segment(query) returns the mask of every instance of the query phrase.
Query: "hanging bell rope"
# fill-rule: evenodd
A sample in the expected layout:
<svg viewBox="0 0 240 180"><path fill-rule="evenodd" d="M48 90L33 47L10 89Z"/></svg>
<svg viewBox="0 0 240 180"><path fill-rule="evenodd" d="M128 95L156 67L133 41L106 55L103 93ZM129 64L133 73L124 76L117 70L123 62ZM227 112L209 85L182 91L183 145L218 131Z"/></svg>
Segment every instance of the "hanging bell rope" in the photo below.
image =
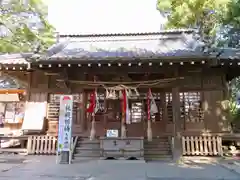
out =
<svg viewBox="0 0 240 180"><path fill-rule="evenodd" d="M95 116L93 113L92 117L91 126L90 135L90 139L91 141L95 139L96 132L95 127Z"/></svg>
<svg viewBox="0 0 240 180"><path fill-rule="evenodd" d="M126 138L127 137L126 133L127 135L126 130L126 126L123 122L121 125L121 136L122 138Z"/></svg>
<svg viewBox="0 0 240 180"><path fill-rule="evenodd" d="M95 124L95 106L92 113L91 112L92 118L91 126L90 135L90 140L94 140L95 138L96 133ZM98 97L95 97L94 100L94 102L96 107L96 102ZM93 96L96 96L97 89L96 88L94 93ZM96 81L96 77L94 77L94 81Z"/></svg>
<svg viewBox="0 0 240 180"><path fill-rule="evenodd" d="M152 141L152 133L151 120L148 120L148 122L147 126L148 124L147 129L147 135L148 141Z"/></svg>

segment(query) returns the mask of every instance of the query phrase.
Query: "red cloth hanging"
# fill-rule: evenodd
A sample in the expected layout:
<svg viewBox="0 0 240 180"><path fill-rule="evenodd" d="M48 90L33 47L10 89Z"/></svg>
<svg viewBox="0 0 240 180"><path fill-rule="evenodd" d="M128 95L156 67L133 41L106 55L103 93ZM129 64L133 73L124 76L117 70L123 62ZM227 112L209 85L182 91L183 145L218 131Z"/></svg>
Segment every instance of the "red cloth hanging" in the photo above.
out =
<svg viewBox="0 0 240 180"><path fill-rule="evenodd" d="M94 90L90 95L90 103L87 109L88 114L89 113L93 113L95 109L96 105L96 94Z"/></svg>

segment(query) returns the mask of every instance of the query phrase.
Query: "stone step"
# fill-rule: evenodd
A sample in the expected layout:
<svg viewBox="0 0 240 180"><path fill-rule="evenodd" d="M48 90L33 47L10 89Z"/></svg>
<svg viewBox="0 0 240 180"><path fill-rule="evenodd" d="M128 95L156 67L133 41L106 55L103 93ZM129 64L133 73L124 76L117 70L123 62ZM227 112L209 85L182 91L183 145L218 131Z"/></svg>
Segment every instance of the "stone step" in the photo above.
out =
<svg viewBox="0 0 240 180"><path fill-rule="evenodd" d="M74 155L74 159L85 158L100 158L101 153L100 146L100 141L98 139L92 140L89 139L89 137L80 137L78 140L75 151Z"/></svg>
<svg viewBox="0 0 240 180"><path fill-rule="evenodd" d="M159 156L156 155L154 156L144 156L144 159L147 160L153 160L166 159L172 159L172 155L157 155Z"/></svg>
<svg viewBox="0 0 240 180"><path fill-rule="evenodd" d="M169 144L169 141L157 141L155 142L144 142L144 145L149 145L162 144Z"/></svg>
<svg viewBox="0 0 240 180"><path fill-rule="evenodd" d="M155 158L161 157L159 158L164 157L172 157L172 154L170 153L166 154L144 154L144 157L148 158L152 158L157 157Z"/></svg>
<svg viewBox="0 0 240 180"><path fill-rule="evenodd" d="M167 140L160 140L156 141L144 141L144 144L154 144L165 143L169 143L169 141Z"/></svg>
<svg viewBox="0 0 240 180"><path fill-rule="evenodd" d="M144 157L144 160L147 162L151 161L149 162L160 161L165 161L170 162L168 161L172 160L172 156L163 156L159 157L153 156L155 157Z"/></svg>
<svg viewBox="0 0 240 180"><path fill-rule="evenodd" d="M100 147L100 144L96 143L79 143L75 146L79 147L83 147L85 146L92 147Z"/></svg>
<svg viewBox="0 0 240 180"><path fill-rule="evenodd" d="M80 142L82 141L78 141L77 145L75 146L80 147L86 147L84 146L89 147L95 148L96 147L100 147L100 143L99 142L85 141Z"/></svg>
<svg viewBox="0 0 240 180"><path fill-rule="evenodd" d="M160 148L162 149L158 148L153 148L149 149L145 148L144 151L146 152L151 151L155 152L162 151L171 151L171 149L169 148Z"/></svg>
<svg viewBox="0 0 240 180"><path fill-rule="evenodd" d="M144 150L161 150L159 151L164 150L171 150L171 147L167 146L163 146L155 147L157 146L153 147L155 146L151 147L144 147Z"/></svg>
<svg viewBox="0 0 240 180"><path fill-rule="evenodd" d="M144 152L144 156L148 156L157 155L171 155L171 152L169 151L165 151L167 152Z"/></svg>
<svg viewBox="0 0 240 180"><path fill-rule="evenodd" d="M159 143L157 144L144 144L144 147L162 147L167 146L165 147L170 147L172 146L168 143Z"/></svg>
<svg viewBox="0 0 240 180"><path fill-rule="evenodd" d="M100 157L75 157L72 162L73 164L76 163L80 163L88 161L95 161L100 159Z"/></svg>
<svg viewBox="0 0 240 180"><path fill-rule="evenodd" d="M92 153L97 152L101 152L101 149L99 148L94 148L94 149L86 147L76 147L75 152L76 153L80 153L84 151L90 152L94 152Z"/></svg>
<svg viewBox="0 0 240 180"><path fill-rule="evenodd" d="M170 149L171 149L171 146L169 145L159 145L157 146L144 146L144 149L167 149L165 148Z"/></svg>
<svg viewBox="0 0 240 180"><path fill-rule="evenodd" d="M76 153L74 154L74 158L81 157L101 157L101 153L99 152L95 152L95 153L88 151L83 151L80 153Z"/></svg>
<svg viewBox="0 0 240 180"><path fill-rule="evenodd" d="M78 146L74 149L77 150L82 150L80 149L85 150L83 149L89 150L87 149L91 150L95 150L96 148L96 150L100 149L100 146Z"/></svg>
<svg viewBox="0 0 240 180"><path fill-rule="evenodd" d="M100 144L100 141L94 140L92 141L88 139L84 140L78 140L77 144Z"/></svg>

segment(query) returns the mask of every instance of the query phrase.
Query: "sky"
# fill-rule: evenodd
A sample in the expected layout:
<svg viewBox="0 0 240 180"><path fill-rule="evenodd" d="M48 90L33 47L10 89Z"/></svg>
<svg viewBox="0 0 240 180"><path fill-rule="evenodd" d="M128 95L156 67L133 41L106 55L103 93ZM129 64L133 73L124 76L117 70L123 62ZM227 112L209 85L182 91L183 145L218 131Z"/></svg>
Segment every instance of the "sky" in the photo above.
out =
<svg viewBox="0 0 240 180"><path fill-rule="evenodd" d="M57 32L60 32L60 34L92 34L115 33L125 33L148 32L155 32L160 30L160 22L164 21L160 15L159 11L156 10L156 0L64 0L44 0L48 6L48 17L51 24L55 27Z"/></svg>

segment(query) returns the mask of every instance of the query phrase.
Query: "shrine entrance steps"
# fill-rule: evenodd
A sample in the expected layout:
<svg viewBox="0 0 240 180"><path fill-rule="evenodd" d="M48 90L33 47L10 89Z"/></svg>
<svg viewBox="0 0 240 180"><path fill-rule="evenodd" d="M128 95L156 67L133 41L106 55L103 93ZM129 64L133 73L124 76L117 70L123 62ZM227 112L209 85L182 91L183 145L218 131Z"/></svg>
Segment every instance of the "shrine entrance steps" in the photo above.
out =
<svg viewBox="0 0 240 180"><path fill-rule="evenodd" d="M144 141L144 160L147 161L168 161L172 160L172 155L171 144L169 139L168 136L160 136L162 137L153 138L152 142L147 140L146 138ZM92 141L87 137L79 137L77 143L74 153L73 158L73 163L75 162L79 162L83 160L95 160L102 159L102 151L100 147L100 140L98 139Z"/></svg>
<svg viewBox="0 0 240 180"><path fill-rule="evenodd" d="M167 161L172 160L173 157L172 156L171 143L168 136L163 136L154 138L153 139L152 141L148 141L146 138L144 141L144 157L145 161Z"/></svg>
<svg viewBox="0 0 240 180"><path fill-rule="evenodd" d="M84 159L100 159L101 155L100 144L100 140L98 139L94 140L90 140L89 137L79 137L77 143L74 153L73 157L73 161L76 161Z"/></svg>

